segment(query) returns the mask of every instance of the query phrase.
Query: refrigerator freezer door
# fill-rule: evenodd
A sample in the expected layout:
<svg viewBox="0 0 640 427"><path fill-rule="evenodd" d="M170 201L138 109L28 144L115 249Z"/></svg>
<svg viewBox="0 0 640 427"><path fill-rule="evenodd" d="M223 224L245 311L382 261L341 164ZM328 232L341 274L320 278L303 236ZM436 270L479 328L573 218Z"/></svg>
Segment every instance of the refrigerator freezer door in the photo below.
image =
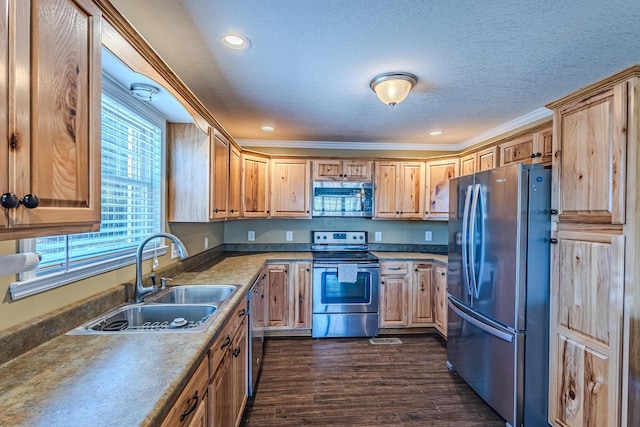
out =
<svg viewBox="0 0 640 427"><path fill-rule="evenodd" d="M462 377L474 390L483 399L512 426L521 426L523 416L522 399L523 358L524 336L487 323L450 297L449 300L448 340L447 345L448 365Z"/></svg>

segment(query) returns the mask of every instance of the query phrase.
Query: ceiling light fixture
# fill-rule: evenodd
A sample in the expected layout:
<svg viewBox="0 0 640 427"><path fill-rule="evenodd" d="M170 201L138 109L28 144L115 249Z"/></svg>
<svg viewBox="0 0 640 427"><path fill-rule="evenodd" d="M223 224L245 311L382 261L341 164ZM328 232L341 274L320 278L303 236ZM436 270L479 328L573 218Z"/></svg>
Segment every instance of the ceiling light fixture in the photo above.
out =
<svg viewBox="0 0 640 427"><path fill-rule="evenodd" d="M418 80L416 76L412 74L404 72L391 72L376 76L370 83L371 88L382 102L393 107L404 100L407 96L410 90L414 87Z"/></svg>
<svg viewBox="0 0 640 427"><path fill-rule="evenodd" d="M429 133L429 135L434 136L442 135L443 133L443 131L437 130L435 131L433 131Z"/></svg>
<svg viewBox="0 0 640 427"><path fill-rule="evenodd" d="M250 40L245 36L241 34L237 33L230 33L221 37L222 44L231 49L237 50L241 50L248 49L251 45Z"/></svg>
<svg viewBox="0 0 640 427"><path fill-rule="evenodd" d="M274 131L275 128L272 126L264 126L263 125L262 130L265 131L269 132Z"/></svg>
<svg viewBox="0 0 640 427"><path fill-rule="evenodd" d="M141 100L148 101L156 101L159 97L159 89L154 86L142 83L132 83L130 86L130 93L135 97Z"/></svg>

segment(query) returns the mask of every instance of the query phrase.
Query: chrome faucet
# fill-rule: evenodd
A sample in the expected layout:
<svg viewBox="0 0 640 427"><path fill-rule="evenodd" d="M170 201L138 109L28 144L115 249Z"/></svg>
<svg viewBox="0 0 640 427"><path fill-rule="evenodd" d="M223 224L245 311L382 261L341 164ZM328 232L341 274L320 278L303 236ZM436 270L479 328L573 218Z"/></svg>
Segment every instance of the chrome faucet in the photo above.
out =
<svg viewBox="0 0 640 427"><path fill-rule="evenodd" d="M144 287L142 281L142 262L144 246L151 240L155 238L160 238L162 237L167 238L173 241L177 248L180 258L185 258L188 254L186 249L182 242L175 235L168 233L155 233L145 238L138 246L136 254L136 274L135 297L135 302L142 302L144 295L145 295L155 290L155 286Z"/></svg>

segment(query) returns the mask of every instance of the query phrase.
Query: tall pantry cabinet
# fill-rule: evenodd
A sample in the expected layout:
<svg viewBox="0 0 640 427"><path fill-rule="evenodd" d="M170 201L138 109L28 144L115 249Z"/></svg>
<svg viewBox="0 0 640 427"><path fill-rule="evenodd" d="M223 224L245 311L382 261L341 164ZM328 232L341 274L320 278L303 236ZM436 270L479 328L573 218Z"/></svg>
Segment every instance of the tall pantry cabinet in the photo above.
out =
<svg viewBox="0 0 640 427"><path fill-rule="evenodd" d="M549 421L554 426L601 426L640 425L640 306L640 238L638 200L640 196L638 142L640 91L639 86L640 66L635 66L547 106L554 111L552 211L552 275L551 279Z"/></svg>

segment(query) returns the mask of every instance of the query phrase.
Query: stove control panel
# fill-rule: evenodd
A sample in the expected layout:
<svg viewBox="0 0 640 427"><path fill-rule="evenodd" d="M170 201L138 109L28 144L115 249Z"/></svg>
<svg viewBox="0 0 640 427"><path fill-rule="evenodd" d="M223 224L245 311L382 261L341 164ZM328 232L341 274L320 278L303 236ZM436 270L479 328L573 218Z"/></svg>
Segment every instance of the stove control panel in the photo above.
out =
<svg viewBox="0 0 640 427"><path fill-rule="evenodd" d="M345 232L323 231L312 231L312 243L317 244L341 244L345 245L360 244L367 244L367 231L351 231Z"/></svg>

